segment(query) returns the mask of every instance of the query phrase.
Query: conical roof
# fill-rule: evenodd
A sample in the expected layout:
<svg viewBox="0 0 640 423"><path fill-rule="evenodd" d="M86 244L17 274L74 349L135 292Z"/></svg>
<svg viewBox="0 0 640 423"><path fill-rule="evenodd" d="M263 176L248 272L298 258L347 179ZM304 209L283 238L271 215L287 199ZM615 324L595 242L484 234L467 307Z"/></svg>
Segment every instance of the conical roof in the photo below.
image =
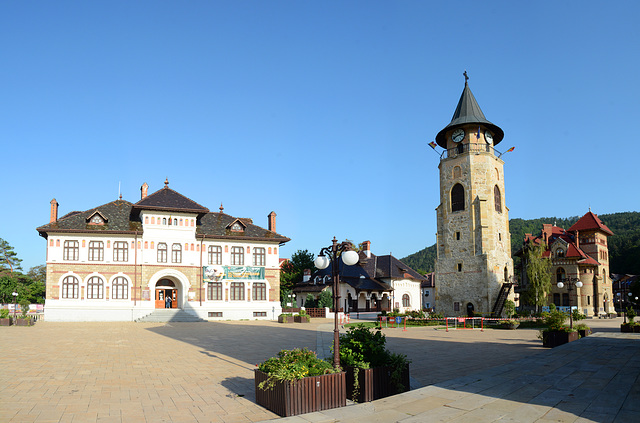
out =
<svg viewBox="0 0 640 423"><path fill-rule="evenodd" d="M465 86L451 121L448 125L437 134L436 139L437 144L444 148L447 148L447 141L445 136L446 132L457 127L469 124L480 124L488 128L493 134L493 142L495 146L503 139L504 133L501 128L487 120L484 115L470 89L466 80Z"/></svg>

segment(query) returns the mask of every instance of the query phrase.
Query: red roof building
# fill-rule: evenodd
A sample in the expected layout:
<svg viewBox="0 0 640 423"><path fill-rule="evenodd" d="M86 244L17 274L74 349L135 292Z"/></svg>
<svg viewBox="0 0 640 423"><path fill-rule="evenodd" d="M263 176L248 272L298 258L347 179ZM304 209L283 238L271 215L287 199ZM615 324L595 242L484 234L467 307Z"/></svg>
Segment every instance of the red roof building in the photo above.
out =
<svg viewBox="0 0 640 423"><path fill-rule="evenodd" d="M582 313L588 316L595 316L614 313L614 298L611 280L609 275L608 238L614 234L593 212L589 211L567 230L550 224L544 224L540 235L525 234L523 247L516 255L523 256L526 245L530 242L537 244L543 243L546 247L543 257L551 259L552 289L548 296L548 302L560 307L570 307L577 308ZM523 292L527 290L526 264L522 264L521 269L521 283L517 291ZM574 285L579 281L583 284L579 289ZM563 282L563 289L557 286L558 282Z"/></svg>

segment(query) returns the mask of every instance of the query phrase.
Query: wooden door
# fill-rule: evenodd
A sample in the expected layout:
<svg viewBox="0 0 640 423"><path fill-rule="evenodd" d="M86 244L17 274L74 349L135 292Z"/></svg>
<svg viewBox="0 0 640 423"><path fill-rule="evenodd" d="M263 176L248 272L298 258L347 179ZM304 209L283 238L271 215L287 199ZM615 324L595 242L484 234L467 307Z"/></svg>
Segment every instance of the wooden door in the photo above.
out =
<svg viewBox="0 0 640 423"><path fill-rule="evenodd" d="M155 308L165 308L165 301L164 290L160 289L156 289L155 292Z"/></svg>

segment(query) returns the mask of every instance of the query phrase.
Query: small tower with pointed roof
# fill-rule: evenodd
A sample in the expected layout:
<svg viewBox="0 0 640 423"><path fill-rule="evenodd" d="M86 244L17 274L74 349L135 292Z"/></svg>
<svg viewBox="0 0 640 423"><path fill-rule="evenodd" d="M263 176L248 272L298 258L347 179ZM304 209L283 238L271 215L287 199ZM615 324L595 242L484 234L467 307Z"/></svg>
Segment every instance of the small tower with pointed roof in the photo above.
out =
<svg viewBox="0 0 640 423"><path fill-rule="evenodd" d="M444 149L439 166L440 184L440 203L436 209L437 217L437 257L435 266L436 298L436 310L448 316L469 315L475 313L500 315L505 300L513 297L512 283L513 267L511 252L508 211L505 201L504 164L494 147L505 137L503 130L486 119L470 89L465 71L465 86L450 123L436 135L436 143Z"/></svg>

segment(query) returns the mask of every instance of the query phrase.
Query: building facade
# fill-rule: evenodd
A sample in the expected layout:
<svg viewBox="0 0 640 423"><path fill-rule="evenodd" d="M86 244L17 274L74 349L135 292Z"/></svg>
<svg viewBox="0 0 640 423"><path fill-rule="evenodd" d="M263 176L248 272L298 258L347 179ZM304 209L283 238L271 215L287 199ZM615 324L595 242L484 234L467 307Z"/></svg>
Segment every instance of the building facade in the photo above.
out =
<svg viewBox="0 0 640 423"><path fill-rule="evenodd" d="M522 253L528 242L545 245L546 249L543 256L551 260L551 290L548 295L548 302L567 310L571 307L576 308L582 313L589 317L604 315L614 312L614 295L611 278L609 276L608 237L613 235L612 231L599 219L597 215L589 211L567 230L548 224L544 224L540 235L525 234L524 245L518 254ZM522 267L520 290L526 290L528 283L525 261ZM584 285L578 289L575 284L579 280ZM556 286L560 281L564 284L563 289ZM573 288L571 292L567 289L569 285Z"/></svg>
<svg viewBox="0 0 640 423"><path fill-rule="evenodd" d="M338 260L340 267L339 272L340 282L339 287L340 307L345 312L392 311L396 309L402 313L421 309L421 283L425 281L424 277L399 260L391 255L376 256L372 253L370 241L364 241L358 264L346 267L342 261ZM296 295L297 306L302 306L309 293L317 299L320 293L325 290L333 291L332 268L330 264L327 269L319 270L304 279L302 283L296 285L293 291Z"/></svg>
<svg viewBox="0 0 640 423"><path fill-rule="evenodd" d="M81 212L71 212L58 219L58 202L52 199L50 222L36 229L47 241L45 318L50 321L132 321L150 314L157 309L169 308L180 309L204 319L271 319L280 313L279 288L279 247L290 239L275 232L276 216L273 211L268 217L268 230L254 225L251 219L232 217L222 211L213 212L168 187L166 180L164 187L149 196L146 182L141 189L141 200L134 204L121 199Z"/></svg>
<svg viewBox="0 0 640 423"><path fill-rule="evenodd" d="M439 165L440 187L440 203L436 209L437 219L437 256L435 264L436 311L447 316L471 315L479 313L483 315L501 314L504 301L508 298L513 299L512 285L513 269L509 228L509 218L505 198L505 180L501 155L495 148L504 136L502 129L487 120L465 81L465 86L451 121L436 137L436 143L444 149Z"/></svg>

